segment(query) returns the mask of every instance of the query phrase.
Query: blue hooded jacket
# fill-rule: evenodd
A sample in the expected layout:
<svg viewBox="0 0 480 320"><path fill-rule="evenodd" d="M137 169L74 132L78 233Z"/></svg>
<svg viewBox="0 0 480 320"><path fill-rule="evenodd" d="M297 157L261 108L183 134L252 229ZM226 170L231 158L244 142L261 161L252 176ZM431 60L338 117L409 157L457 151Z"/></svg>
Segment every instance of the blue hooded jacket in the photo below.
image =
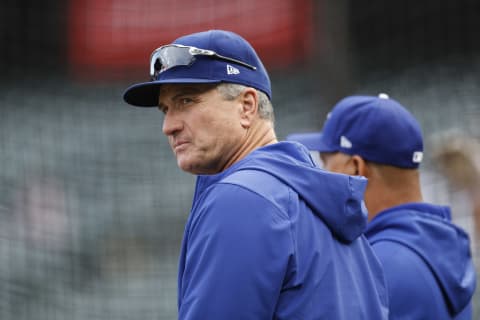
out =
<svg viewBox="0 0 480 320"><path fill-rule="evenodd" d="M178 287L179 319L230 319L302 319L349 319L388 319L387 295L381 266L363 234L366 224L366 210L362 201L366 183L366 179L327 172L316 167L307 150L298 143L281 142L255 150L246 157L219 174L198 177L191 212L186 225L179 264Z"/></svg>
<svg viewBox="0 0 480 320"><path fill-rule="evenodd" d="M433 205L425 203L410 203L391 208L380 213L369 223L365 234L372 245L383 266L389 294L390 312L390 319L420 319L424 320L453 319L471 319L471 298L474 292L476 283L475 269L471 257L469 239L467 234L461 229L451 223L450 209L446 207Z"/></svg>

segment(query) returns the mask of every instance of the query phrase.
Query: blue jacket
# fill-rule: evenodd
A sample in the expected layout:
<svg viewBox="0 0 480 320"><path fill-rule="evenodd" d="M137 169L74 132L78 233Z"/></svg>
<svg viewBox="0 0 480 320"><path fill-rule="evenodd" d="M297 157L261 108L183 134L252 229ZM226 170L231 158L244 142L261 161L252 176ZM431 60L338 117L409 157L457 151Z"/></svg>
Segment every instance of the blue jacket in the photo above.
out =
<svg viewBox="0 0 480 320"><path fill-rule="evenodd" d="M178 292L179 320L204 319L263 319L338 319L388 319L387 295L380 265L363 233L366 225L366 214L362 199L366 183L365 179L330 173L315 167L306 149L297 143L281 142L258 149L220 174L198 177L191 212L185 228L179 265Z"/></svg>
<svg viewBox="0 0 480 320"><path fill-rule="evenodd" d="M369 223L366 234L383 266L389 295L390 311L390 319L420 319L424 320L453 319L471 319L471 298L475 289L476 279L474 266L471 258L468 234L451 223L450 211L448 207L434 205L423 203L411 203L391 208L380 213Z"/></svg>

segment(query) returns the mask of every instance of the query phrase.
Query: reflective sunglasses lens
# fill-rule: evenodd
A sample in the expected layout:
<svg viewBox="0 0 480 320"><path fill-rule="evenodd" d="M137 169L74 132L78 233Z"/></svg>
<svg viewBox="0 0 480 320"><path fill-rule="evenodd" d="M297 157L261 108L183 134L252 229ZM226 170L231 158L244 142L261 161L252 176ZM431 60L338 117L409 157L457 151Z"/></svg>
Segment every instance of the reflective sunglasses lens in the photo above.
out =
<svg viewBox="0 0 480 320"><path fill-rule="evenodd" d="M158 49L152 54L151 61L150 74L152 78L156 78L159 74L173 67L180 66L185 66L189 65L193 62L195 58L189 51L189 47L183 47L173 46L165 46Z"/></svg>

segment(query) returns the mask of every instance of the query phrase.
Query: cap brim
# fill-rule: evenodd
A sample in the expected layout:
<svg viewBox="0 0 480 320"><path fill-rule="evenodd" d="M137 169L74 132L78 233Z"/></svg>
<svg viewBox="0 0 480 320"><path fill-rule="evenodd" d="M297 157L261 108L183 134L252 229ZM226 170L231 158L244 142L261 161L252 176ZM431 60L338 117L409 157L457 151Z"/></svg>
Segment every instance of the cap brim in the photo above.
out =
<svg viewBox="0 0 480 320"><path fill-rule="evenodd" d="M291 134L286 137L286 140L291 141L295 141L300 143L307 147L310 151L327 152L333 152L338 151L328 146L322 141L322 132L313 132L311 133L297 133Z"/></svg>
<svg viewBox="0 0 480 320"><path fill-rule="evenodd" d="M200 83L218 83L222 81L218 80L199 79L189 78L181 78L179 79L172 79L152 81L148 82L140 83L133 85L126 89L123 96L124 101L131 105L141 107L154 107L158 106L159 93L159 89L161 85L169 83L170 84L178 84L182 83L184 84L193 83L191 84Z"/></svg>

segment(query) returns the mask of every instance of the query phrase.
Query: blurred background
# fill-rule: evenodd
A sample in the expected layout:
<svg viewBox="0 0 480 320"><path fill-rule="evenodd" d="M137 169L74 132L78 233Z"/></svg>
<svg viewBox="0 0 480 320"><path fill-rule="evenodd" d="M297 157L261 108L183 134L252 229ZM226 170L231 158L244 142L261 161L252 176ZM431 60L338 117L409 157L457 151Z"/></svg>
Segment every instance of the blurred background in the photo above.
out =
<svg viewBox="0 0 480 320"><path fill-rule="evenodd" d="M281 140L289 133L319 130L331 106L345 95L386 93L401 102L418 118L424 129L426 157L421 169L426 200L452 205L454 220L469 232L472 240L472 254L478 259L476 240L480 214L480 40L480 2L473 0L408 0L404 1L302 0L225 1L217 0L2 0L0 9L0 319L7 319L175 319L177 261L184 225L189 212L195 178L179 170L161 130L163 116L154 108L133 108L122 101L123 90L131 83L148 80L148 59L151 51L183 34L215 28L235 31L251 42L269 70L272 82L277 134Z"/></svg>

